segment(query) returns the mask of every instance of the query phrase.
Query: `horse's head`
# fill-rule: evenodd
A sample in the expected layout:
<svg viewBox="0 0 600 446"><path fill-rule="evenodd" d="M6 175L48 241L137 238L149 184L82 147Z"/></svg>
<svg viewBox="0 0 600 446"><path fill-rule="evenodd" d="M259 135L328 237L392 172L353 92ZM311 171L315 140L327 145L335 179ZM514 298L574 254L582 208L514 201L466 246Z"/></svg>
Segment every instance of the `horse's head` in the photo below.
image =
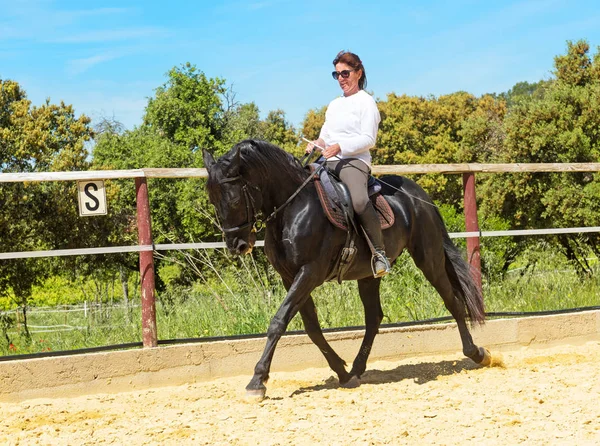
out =
<svg viewBox="0 0 600 446"><path fill-rule="evenodd" d="M228 249L233 255L249 254L252 250L256 241L256 231L254 227L261 204L261 198L257 188L249 183L242 175L240 148L238 147L217 160L207 150L203 150L203 157L205 166L208 172L208 179L207 186L210 202L214 205L221 224L221 228L225 236L225 241Z"/></svg>

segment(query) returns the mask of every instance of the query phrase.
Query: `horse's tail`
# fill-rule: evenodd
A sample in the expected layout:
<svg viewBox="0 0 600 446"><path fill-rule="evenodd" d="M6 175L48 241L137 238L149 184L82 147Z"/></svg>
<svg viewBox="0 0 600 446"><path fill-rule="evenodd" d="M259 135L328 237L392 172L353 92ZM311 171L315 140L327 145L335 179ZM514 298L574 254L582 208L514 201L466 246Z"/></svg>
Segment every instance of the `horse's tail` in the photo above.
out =
<svg viewBox="0 0 600 446"><path fill-rule="evenodd" d="M464 259L460 250L452 243L444 224L443 227L443 246L446 259L445 266L446 272L450 280L455 295L464 303L467 310L468 318L473 322L481 324L485 323L485 310L482 292L473 279L472 268ZM440 219L442 218L438 211Z"/></svg>

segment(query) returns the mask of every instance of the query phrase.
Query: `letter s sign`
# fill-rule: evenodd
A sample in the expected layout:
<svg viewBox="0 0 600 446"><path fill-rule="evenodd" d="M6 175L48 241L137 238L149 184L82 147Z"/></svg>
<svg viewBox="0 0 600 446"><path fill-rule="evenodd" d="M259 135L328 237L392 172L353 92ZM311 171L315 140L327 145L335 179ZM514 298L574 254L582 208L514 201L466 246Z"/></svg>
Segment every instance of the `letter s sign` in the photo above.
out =
<svg viewBox="0 0 600 446"><path fill-rule="evenodd" d="M88 180L86 181L78 181L77 184L78 189L79 209L80 216L103 215L107 215L106 197L104 183L102 180Z"/></svg>

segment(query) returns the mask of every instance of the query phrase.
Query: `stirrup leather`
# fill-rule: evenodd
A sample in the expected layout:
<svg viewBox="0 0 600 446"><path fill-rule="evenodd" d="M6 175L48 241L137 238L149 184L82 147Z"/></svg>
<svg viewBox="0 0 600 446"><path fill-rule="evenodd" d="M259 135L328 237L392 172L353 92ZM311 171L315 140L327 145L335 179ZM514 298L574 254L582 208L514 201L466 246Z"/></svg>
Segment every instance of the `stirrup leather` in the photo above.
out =
<svg viewBox="0 0 600 446"><path fill-rule="evenodd" d="M371 264L374 278L382 277L390 273L391 269L391 266L384 252L378 250L373 253Z"/></svg>

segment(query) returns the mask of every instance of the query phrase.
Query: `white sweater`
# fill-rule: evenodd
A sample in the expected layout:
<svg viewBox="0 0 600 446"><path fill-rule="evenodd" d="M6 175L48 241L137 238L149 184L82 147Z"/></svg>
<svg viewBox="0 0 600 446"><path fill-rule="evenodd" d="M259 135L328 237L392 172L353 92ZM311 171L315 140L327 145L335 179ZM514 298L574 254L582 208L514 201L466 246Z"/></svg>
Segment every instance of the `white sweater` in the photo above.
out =
<svg viewBox="0 0 600 446"><path fill-rule="evenodd" d="M341 146L341 153L337 156L341 159L348 158L357 158L371 166L371 157L369 149L374 147L381 118L375 100L363 90L348 97L341 96L331 101L326 111L325 122L319 135L325 142L327 146L337 143Z"/></svg>

